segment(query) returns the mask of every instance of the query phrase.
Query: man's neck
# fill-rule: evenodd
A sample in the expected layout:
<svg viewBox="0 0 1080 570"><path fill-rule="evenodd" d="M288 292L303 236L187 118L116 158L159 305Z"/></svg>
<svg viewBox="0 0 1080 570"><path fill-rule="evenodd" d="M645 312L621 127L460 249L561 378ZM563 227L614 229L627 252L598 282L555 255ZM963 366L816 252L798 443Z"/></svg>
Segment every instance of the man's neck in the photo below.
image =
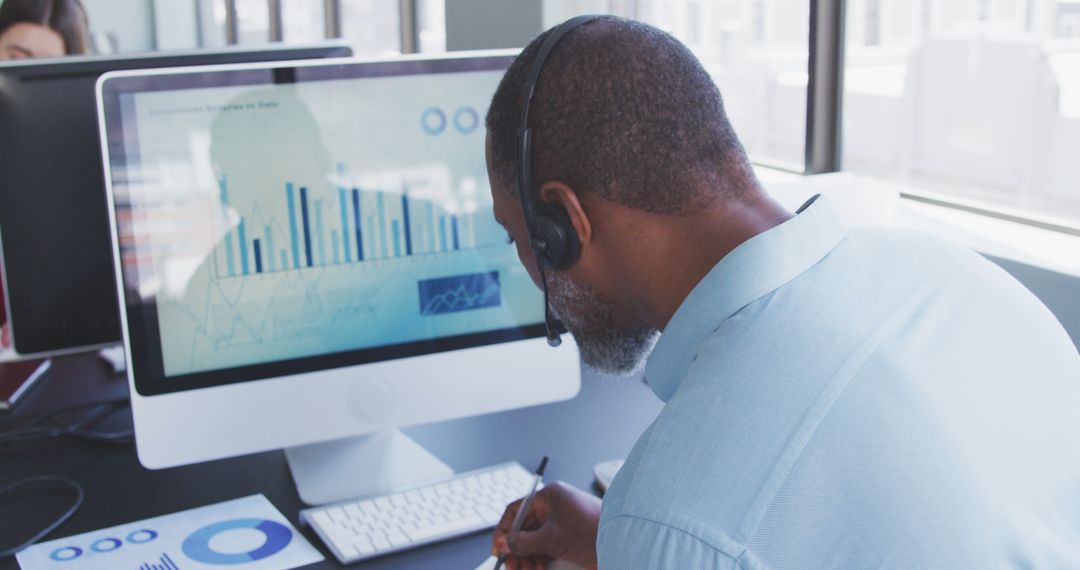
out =
<svg viewBox="0 0 1080 570"><path fill-rule="evenodd" d="M654 220L653 229L659 240L636 255L637 265L629 279L632 283L628 289L642 305L644 320L659 330L663 330L688 295L719 261L745 241L779 225L791 218L792 214L762 192L755 192L752 196L737 203L721 204L690 216Z"/></svg>

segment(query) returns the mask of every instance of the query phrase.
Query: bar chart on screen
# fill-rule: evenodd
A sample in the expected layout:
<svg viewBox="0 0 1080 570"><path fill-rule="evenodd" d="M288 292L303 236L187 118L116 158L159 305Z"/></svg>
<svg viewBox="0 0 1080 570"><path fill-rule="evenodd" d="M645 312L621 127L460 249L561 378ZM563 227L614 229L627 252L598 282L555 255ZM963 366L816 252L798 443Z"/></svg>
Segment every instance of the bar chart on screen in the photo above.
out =
<svg viewBox="0 0 1080 570"><path fill-rule="evenodd" d="M219 230L221 247L215 252L215 274L217 279L439 254L505 245L505 234L493 219L489 208L454 212L433 201L411 195L408 181L403 180L397 188L387 189L340 186L321 192L295 182L284 182L277 193L267 193L261 202L255 201L248 212L231 212L229 178L225 174L218 179L221 206L225 213L220 219L236 221Z"/></svg>

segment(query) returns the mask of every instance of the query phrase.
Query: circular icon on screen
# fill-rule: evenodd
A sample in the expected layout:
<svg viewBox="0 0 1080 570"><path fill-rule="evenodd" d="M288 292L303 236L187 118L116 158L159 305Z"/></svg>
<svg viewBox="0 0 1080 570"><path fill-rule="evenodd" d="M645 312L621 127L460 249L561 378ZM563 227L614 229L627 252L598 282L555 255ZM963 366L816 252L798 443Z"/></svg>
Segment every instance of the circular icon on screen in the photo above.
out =
<svg viewBox="0 0 1080 570"><path fill-rule="evenodd" d="M214 565L235 565L263 559L283 550L291 541L292 533L287 527L279 523L264 519L236 519L211 524L193 533L183 541L182 548L185 555L197 562ZM251 529L261 532L265 540L259 547L247 552L233 553L220 552L213 549L210 544L213 539L220 534L234 529Z"/></svg>
<svg viewBox="0 0 1080 570"><path fill-rule="evenodd" d="M468 134L476 130L479 125L479 117L476 111L470 107L460 107L454 114L453 119L455 128L462 134Z"/></svg>
<svg viewBox="0 0 1080 570"><path fill-rule="evenodd" d="M431 135L439 135L446 129L447 123L447 119L445 113L440 109L436 107L430 107L421 114L420 123L423 130Z"/></svg>

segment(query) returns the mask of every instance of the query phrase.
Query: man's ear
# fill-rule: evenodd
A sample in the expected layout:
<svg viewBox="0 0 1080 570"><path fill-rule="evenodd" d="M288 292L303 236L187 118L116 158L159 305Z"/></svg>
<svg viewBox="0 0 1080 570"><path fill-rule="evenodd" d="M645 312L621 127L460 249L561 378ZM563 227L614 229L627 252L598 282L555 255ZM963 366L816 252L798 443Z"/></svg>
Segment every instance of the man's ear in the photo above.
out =
<svg viewBox="0 0 1080 570"><path fill-rule="evenodd" d="M577 234L582 247L590 243L592 234L592 224L576 192L563 182L555 181L547 181L541 187L539 193L540 200L546 203L563 208L566 212L573 227Z"/></svg>

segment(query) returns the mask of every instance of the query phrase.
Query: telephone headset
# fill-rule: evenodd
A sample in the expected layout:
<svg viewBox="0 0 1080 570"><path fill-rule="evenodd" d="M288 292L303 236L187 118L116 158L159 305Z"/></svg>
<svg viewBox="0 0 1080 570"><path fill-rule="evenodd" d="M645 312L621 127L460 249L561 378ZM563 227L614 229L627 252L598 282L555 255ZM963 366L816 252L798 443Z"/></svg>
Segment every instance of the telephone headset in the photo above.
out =
<svg viewBox="0 0 1080 570"><path fill-rule="evenodd" d="M572 18L562 23L551 32L539 48L523 91L522 113L518 137L519 153L517 164L517 184L531 248L538 263L545 301L545 324L548 343L554 348L561 344L560 334L567 331L554 316L550 307L545 269L566 270L573 266L580 254L580 241L567 212L563 207L538 200L534 193L532 173L532 134L529 125L529 111L544 62L561 38L578 27L601 17L597 15L585 15Z"/></svg>

